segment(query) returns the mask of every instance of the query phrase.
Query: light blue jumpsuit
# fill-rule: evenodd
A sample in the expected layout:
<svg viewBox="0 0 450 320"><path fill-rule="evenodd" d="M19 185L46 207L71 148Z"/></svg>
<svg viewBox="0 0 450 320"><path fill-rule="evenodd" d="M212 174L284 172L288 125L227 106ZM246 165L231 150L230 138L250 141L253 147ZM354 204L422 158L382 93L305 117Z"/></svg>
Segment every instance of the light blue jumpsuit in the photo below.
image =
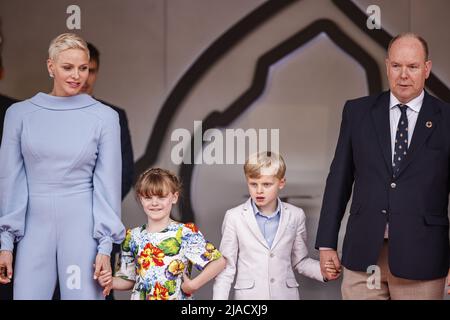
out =
<svg viewBox="0 0 450 320"><path fill-rule="evenodd" d="M125 235L125 230L120 218L121 198L121 166L120 127L117 113L85 94L69 97L58 97L40 93L30 99L13 105L7 111L0 153L0 232L1 250L13 250L14 242L18 242L16 261L14 273L14 299L51 299L58 278L62 299L103 299L102 290L93 276L96 253L110 254L113 243L121 243Z"/></svg>

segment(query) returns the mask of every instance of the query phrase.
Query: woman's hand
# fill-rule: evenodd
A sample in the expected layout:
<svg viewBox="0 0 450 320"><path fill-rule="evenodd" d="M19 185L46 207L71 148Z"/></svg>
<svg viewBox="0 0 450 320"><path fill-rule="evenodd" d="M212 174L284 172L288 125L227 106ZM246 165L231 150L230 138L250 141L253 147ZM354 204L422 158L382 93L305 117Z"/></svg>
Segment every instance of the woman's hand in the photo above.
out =
<svg viewBox="0 0 450 320"><path fill-rule="evenodd" d="M105 274L109 272L110 272L112 276L112 270L109 256L102 254L98 253L100 254L97 254L94 266L95 269L94 274L94 280L96 280L100 278L101 274ZM104 287L103 294L105 296L109 295L110 291L112 288L112 281L111 284Z"/></svg>
<svg viewBox="0 0 450 320"><path fill-rule="evenodd" d="M5 251L0 251L0 284L6 284L10 283L13 275L13 269L12 264L13 260L13 256L11 251Z"/></svg>

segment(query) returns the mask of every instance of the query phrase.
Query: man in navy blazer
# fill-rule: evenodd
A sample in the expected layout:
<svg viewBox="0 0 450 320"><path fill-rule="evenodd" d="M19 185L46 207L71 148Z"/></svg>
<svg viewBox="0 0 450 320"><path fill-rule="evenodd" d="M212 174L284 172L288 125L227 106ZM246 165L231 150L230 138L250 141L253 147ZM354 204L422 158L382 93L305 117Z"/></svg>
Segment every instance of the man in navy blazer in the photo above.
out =
<svg viewBox="0 0 450 320"><path fill-rule="evenodd" d="M343 245L342 258L343 272L342 293L343 299L443 299L447 275L450 281L450 260L448 203L450 187L450 106L427 93L424 89L425 81L429 76L432 64L428 57L428 45L420 36L407 32L394 38L389 45L386 66L390 91L349 101L344 106L340 133L335 153L326 184L315 248L320 250L321 269L324 274L326 261L334 261L336 267L342 268L337 253L338 235L342 218L353 189L353 197Z"/></svg>

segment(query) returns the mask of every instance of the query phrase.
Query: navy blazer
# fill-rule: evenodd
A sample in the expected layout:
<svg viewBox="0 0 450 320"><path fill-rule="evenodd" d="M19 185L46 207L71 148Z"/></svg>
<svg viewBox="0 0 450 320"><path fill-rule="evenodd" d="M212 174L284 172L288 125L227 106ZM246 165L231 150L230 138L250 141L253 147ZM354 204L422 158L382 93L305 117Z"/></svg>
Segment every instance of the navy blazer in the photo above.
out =
<svg viewBox="0 0 450 320"><path fill-rule="evenodd" d="M19 102L16 100L11 98L0 94L0 138L1 136L2 137L4 121L5 116L7 108L11 105L16 102ZM0 139L0 144L1 142L1 138Z"/></svg>
<svg viewBox="0 0 450 320"><path fill-rule="evenodd" d="M398 277L415 280L427 280L445 277L448 273L450 262L448 203L450 184L449 168L450 162L450 105L437 99L426 92L406 158L402 163L397 178L392 178L392 165L389 111L389 91L379 95L365 97L349 101L344 106L340 133L334 157L326 183L315 248L324 247L337 248L338 235L342 218L353 189L353 197L343 247L342 264L350 270L366 272L369 266L376 265L384 239L384 233L387 221L389 224L389 265L391 273Z"/></svg>
<svg viewBox="0 0 450 320"><path fill-rule="evenodd" d="M102 103L110 107L118 113L119 117L120 124L121 130L121 140L122 162L122 201L131 189L134 181L134 162L133 151L130 132L128 124L128 119L125 110L109 103L103 100L95 98Z"/></svg>

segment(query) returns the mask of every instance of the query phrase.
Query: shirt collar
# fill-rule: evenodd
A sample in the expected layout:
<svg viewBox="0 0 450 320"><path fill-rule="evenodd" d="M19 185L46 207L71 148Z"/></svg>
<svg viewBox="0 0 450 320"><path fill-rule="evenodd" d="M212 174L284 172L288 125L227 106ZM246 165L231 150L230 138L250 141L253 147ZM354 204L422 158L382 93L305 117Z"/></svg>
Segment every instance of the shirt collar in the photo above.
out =
<svg viewBox="0 0 450 320"><path fill-rule="evenodd" d="M32 103L38 106L46 109L59 110L70 110L79 109L91 106L98 103L98 102L90 96L86 94L80 94L72 96L63 97L59 96L54 96L40 92L28 100Z"/></svg>
<svg viewBox="0 0 450 320"><path fill-rule="evenodd" d="M281 210L281 202L279 198L277 198L277 207L275 211L271 214L269 215L261 214L258 208L254 202L255 201L251 200L253 211L255 215L259 215L270 219L273 218L279 214Z"/></svg>
<svg viewBox="0 0 450 320"><path fill-rule="evenodd" d="M407 103L406 104L410 109L418 113L420 110L423 102L424 96L424 90L422 90L421 94ZM399 104L403 104L393 95L392 90L390 93L390 109L392 109Z"/></svg>

